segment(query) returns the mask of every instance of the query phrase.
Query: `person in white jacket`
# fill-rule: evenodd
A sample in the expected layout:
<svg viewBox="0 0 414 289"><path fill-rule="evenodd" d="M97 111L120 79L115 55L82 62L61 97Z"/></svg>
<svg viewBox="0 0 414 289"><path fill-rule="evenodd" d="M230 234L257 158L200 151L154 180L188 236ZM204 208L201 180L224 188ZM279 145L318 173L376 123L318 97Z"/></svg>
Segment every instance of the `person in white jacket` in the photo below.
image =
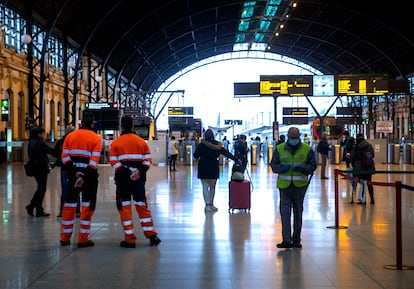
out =
<svg viewBox="0 0 414 289"><path fill-rule="evenodd" d="M171 136L171 139L168 144L168 151L169 161L170 159L169 165L170 171L176 171L176 162L179 151L178 143L176 140L175 136Z"/></svg>

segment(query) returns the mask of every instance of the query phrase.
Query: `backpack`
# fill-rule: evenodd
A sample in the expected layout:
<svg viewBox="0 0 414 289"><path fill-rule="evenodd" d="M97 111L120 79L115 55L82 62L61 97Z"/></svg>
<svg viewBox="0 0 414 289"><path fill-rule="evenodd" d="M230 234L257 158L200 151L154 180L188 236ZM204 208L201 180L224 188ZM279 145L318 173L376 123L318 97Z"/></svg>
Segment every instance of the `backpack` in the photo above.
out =
<svg viewBox="0 0 414 289"><path fill-rule="evenodd" d="M244 176L245 171L245 167L242 165L238 163L235 163L232 168L232 172L231 179L233 181L243 181L245 178L245 174Z"/></svg>
<svg viewBox="0 0 414 289"><path fill-rule="evenodd" d="M361 158L361 168L364 169L372 169L374 168L374 164L373 155L370 151L366 151L362 153Z"/></svg>

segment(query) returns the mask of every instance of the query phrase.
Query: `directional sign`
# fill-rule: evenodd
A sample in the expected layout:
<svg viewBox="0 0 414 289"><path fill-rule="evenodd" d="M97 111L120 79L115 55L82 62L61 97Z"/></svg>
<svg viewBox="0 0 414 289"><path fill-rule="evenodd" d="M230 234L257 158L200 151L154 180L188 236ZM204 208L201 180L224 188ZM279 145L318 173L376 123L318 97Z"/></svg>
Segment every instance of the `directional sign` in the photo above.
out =
<svg viewBox="0 0 414 289"><path fill-rule="evenodd" d="M242 120L224 120L224 124L227 125L242 125Z"/></svg>

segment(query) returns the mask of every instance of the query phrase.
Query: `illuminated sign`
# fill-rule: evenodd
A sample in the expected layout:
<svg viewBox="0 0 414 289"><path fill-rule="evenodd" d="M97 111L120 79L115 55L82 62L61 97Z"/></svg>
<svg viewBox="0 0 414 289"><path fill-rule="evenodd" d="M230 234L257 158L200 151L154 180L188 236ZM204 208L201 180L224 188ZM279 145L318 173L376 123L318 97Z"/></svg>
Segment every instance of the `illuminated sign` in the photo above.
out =
<svg viewBox="0 0 414 289"><path fill-rule="evenodd" d="M242 123L242 120L224 120L224 124L227 125L242 125L243 121Z"/></svg>
<svg viewBox="0 0 414 289"><path fill-rule="evenodd" d="M193 114L193 107L168 107L168 115L187 115L192 116Z"/></svg>
<svg viewBox="0 0 414 289"><path fill-rule="evenodd" d="M312 95L313 79L312 81L313 75L284 75L272 76L266 75L264 76L260 76L260 95L285 96L308 96Z"/></svg>
<svg viewBox="0 0 414 289"><path fill-rule="evenodd" d="M388 93L389 91L388 85L389 81L388 77L384 75L336 75L337 83L337 95L339 96L343 95L350 96L368 96L383 95Z"/></svg>
<svg viewBox="0 0 414 289"><path fill-rule="evenodd" d="M283 107L283 115L298 115L307 116L308 114L308 108L306 107Z"/></svg>
<svg viewBox="0 0 414 289"><path fill-rule="evenodd" d="M5 99L1 100L1 109L2 121L9 121L9 99Z"/></svg>
<svg viewBox="0 0 414 289"><path fill-rule="evenodd" d="M109 108L114 109L118 109L118 104L114 103L85 103L84 105L84 109L91 109L89 110L98 109L104 109Z"/></svg>

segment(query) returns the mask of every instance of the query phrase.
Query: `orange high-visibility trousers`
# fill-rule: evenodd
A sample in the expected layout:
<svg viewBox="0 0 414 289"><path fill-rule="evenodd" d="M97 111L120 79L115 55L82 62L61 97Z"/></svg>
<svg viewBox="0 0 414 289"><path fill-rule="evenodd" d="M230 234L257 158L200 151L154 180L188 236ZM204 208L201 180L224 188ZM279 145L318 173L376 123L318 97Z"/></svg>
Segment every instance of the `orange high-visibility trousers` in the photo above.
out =
<svg viewBox="0 0 414 289"><path fill-rule="evenodd" d="M123 227L125 235L125 241L129 243L135 243L136 239L136 236L134 232L134 227L132 215L131 205L131 201L124 201L120 200L121 202L121 208L122 209L118 210Z"/></svg>
<svg viewBox="0 0 414 289"><path fill-rule="evenodd" d="M156 230L154 228L153 222L150 210L147 207L147 203L142 201L134 201L134 204L137 212L139 216L141 226L144 234L146 238L150 238L153 234L154 235L158 234Z"/></svg>

